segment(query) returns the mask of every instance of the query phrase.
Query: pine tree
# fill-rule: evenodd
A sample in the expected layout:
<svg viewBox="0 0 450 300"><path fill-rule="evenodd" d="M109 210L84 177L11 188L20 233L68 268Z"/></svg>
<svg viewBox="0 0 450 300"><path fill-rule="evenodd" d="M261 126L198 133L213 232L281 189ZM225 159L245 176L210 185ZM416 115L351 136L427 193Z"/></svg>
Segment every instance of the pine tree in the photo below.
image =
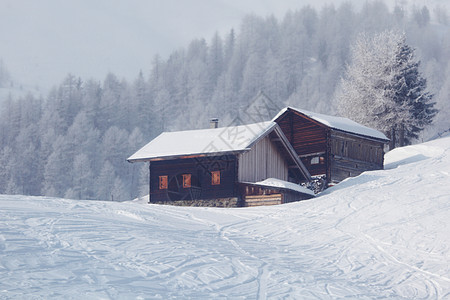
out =
<svg viewBox="0 0 450 300"><path fill-rule="evenodd" d="M399 114L404 119L397 119L397 129L399 132L399 143L402 147L405 143L410 144L412 139L418 138L418 133L422 131L424 127L431 124L437 111L434 107L435 102L432 102L433 95L427 91L427 81L421 74L419 70L420 62L415 59L414 51L410 46L406 44L404 36L401 39L396 56L396 64L394 67L396 74L393 79L394 79L392 88L394 92L394 101L396 106L406 110L409 113Z"/></svg>
<svg viewBox="0 0 450 300"><path fill-rule="evenodd" d="M420 62L415 59L413 49L407 45L403 35L392 31L386 31L372 37L360 36L352 50L352 62L347 68L345 76L341 83L341 89L338 93L337 97L340 113L358 122L385 132L390 135L393 141L399 141L398 145L411 142L425 127L431 123L436 113L432 100L432 96L426 89L426 80L419 71ZM395 147L397 142L390 146Z"/></svg>

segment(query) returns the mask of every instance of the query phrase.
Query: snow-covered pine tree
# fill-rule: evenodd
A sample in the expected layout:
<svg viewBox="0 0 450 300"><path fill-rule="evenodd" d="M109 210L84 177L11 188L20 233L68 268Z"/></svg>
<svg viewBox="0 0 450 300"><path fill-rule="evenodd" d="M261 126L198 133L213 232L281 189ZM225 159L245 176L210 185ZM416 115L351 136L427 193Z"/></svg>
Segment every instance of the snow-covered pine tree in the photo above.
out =
<svg viewBox="0 0 450 300"><path fill-rule="evenodd" d="M395 92L394 97L394 101L397 106L409 112L398 115L404 119L397 119L398 142L401 147L405 144L410 144L412 139L418 138L418 133L422 131L424 127L432 123L433 119L437 112L434 108L435 103L432 101L433 95L427 91L427 81L422 75L419 70L420 62L415 58L414 51L410 46L406 44L405 37L403 36L397 48L396 59L396 65L394 66L395 74L392 88Z"/></svg>
<svg viewBox="0 0 450 300"><path fill-rule="evenodd" d="M426 80L419 71L420 62L415 59L413 49L406 44L404 35L393 31L385 31L372 37L361 35L352 49L352 61L347 67L345 75L342 80L337 96L340 114L368 126L373 127L390 135L394 142L391 147L411 142L425 126L431 123L437 111L433 108L432 96L426 89Z"/></svg>
<svg viewBox="0 0 450 300"><path fill-rule="evenodd" d="M347 66L345 74L341 81L341 85L336 97L338 104L339 113L356 121L367 126L372 127L385 132L389 131L394 118L390 113L393 111L393 104L392 97L386 89L392 82L392 75L390 71L395 63L395 47L398 45L392 35L387 35L384 33L370 37L364 34L360 35L351 49L351 63Z"/></svg>

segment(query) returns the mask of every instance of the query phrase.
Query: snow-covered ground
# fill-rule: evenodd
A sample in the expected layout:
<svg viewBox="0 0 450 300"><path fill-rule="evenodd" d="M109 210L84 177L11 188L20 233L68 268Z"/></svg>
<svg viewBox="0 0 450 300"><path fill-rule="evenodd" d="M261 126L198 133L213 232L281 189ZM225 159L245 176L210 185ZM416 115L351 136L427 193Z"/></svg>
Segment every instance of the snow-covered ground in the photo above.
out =
<svg viewBox="0 0 450 300"><path fill-rule="evenodd" d="M269 207L226 209L177 207L142 204L138 201L119 203L19 196L0 196L0 298L50 299L156 299L242 298L251 299L279 298L312 299L356 298L361 299L450 299L450 137L423 144L395 150L386 156L386 170L369 172L335 186L317 199Z"/></svg>

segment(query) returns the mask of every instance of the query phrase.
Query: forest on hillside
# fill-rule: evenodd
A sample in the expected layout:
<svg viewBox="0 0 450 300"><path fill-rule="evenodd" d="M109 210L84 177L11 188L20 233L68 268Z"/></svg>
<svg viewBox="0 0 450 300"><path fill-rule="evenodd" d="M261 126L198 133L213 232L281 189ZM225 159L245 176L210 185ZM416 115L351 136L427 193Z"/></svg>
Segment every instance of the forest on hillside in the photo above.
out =
<svg viewBox="0 0 450 300"><path fill-rule="evenodd" d="M109 73L103 80L76 77L69 74L44 97L29 95L22 97L4 96L0 113L0 193L54 196L81 199L124 200L147 194L148 164L128 164L126 158L163 131L194 129L207 127L210 117L219 117L221 126L249 121L242 112L261 90L280 108L288 105L325 114L337 114L336 93L349 60L350 48L360 33L369 35L392 29L405 33L407 43L416 50L416 55L421 62L420 68L439 111L432 125L419 138L425 140L449 129L450 105L450 30L449 21L445 11L425 7L396 7L391 12L382 1L367 1L360 11L348 3L337 6L329 5L317 10L308 6L296 11L290 11L282 19L249 15L242 20L240 27L223 36L216 34L210 39L196 39L184 48L174 51L168 58L154 57L152 66L144 66L133 81L127 81ZM7 62L1 62L0 86L10 79L6 67Z"/></svg>

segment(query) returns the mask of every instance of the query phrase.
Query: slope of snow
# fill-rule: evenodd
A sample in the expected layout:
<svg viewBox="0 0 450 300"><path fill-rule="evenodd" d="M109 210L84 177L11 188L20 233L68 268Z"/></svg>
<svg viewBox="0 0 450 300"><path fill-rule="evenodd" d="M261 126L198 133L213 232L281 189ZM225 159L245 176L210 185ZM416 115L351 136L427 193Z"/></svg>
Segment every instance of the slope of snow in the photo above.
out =
<svg viewBox="0 0 450 300"><path fill-rule="evenodd" d="M172 298L191 299L263 299L267 298L322 299L350 298L355 299L449 299L450 292L450 137L423 144L395 150L386 155L387 170L370 172L343 182L314 199L277 206L233 209L196 208L146 205L135 202L119 203L5 195L0 196L0 298L66 299L168 299Z"/></svg>

